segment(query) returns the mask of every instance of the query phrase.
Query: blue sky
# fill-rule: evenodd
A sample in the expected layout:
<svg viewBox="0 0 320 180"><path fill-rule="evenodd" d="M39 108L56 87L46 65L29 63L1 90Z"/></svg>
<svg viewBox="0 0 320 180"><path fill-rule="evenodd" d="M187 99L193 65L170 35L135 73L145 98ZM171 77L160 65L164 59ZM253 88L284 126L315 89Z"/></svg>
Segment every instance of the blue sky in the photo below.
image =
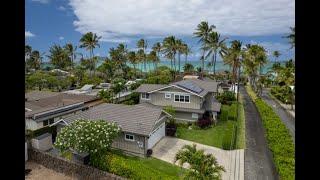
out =
<svg viewBox="0 0 320 180"><path fill-rule="evenodd" d="M68 42L78 45L81 37L85 32L92 31L102 36L101 47L94 50L96 55L106 56L110 47L115 47L121 42L127 44L129 49L134 49L136 45L136 41L141 38L146 38L150 47L154 42L161 41L165 36L172 35L180 38L191 46L193 52L190 56L189 60L199 60L200 52L198 48L197 39L192 37L192 33L200 21L204 20L217 26L217 31L231 40L240 40L245 44L249 43L254 44L259 44L265 47L269 53L275 50L279 50L283 56L279 58L283 60L294 57L294 50L289 50L290 46L286 39L282 38L285 34L289 32L289 27L294 25L294 1L290 0L261 0L257 2L253 0L239 0L235 1L227 0L160 0L139 1L125 0L119 0L115 1L109 0L26 0L26 21L25 26L26 44L30 45L41 52L48 53L49 47L55 44L63 45ZM85 53L83 50L79 49L79 52Z"/></svg>

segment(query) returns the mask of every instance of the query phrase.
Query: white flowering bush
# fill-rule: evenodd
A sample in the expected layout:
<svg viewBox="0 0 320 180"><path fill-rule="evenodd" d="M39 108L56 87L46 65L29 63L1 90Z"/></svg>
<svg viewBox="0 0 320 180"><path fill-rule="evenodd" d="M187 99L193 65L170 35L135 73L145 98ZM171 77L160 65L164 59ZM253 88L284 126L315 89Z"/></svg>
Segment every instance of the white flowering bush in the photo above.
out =
<svg viewBox="0 0 320 180"><path fill-rule="evenodd" d="M54 146L63 152L69 150L75 150L81 153L86 152L92 155L97 155L104 152L108 151L111 145L113 140L117 137L121 130L119 126L115 123L110 123L103 120L89 121L91 120L76 120L68 126L62 128L60 132L57 136Z"/></svg>

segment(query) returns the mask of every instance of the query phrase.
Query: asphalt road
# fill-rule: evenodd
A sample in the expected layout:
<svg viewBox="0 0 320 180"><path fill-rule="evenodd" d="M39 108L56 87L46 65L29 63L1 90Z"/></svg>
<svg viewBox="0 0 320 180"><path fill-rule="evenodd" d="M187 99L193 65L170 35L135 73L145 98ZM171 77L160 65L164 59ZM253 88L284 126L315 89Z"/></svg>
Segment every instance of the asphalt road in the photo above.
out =
<svg viewBox="0 0 320 180"><path fill-rule="evenodd" d="M246 143L244 169L244 176L246 180L277 180L279 179L272 159L272 155L268 148L266 140L264 135L264 131L261 119L257 110L255 106L250 97L242 85L239 90L243 97L245 114L246 122Z"/></svg>
<svg viewBox="0 0 320 180"><path fill-rule="evenodd" d="M271 106L274 111L278 114L284 124L285 124L293 138L293 142L294 142L295 136L295 120L290 116L287 113L278 103L269 96L268 91L269 90L264 89L261 97L267 104Z"/></svg>

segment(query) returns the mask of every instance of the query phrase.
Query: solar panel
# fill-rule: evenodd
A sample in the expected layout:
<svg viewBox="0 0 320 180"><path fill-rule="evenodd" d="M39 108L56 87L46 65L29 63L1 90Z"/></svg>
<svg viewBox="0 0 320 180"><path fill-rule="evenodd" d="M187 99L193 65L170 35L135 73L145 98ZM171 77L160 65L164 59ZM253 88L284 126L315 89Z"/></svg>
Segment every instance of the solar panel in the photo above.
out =
<svg viewBox="0 0 320 180"><path fill-rule="evenodd" d="M191 82L185 81L181 81L183 82L178 83L178 85L189 90L199 94L202 90L203 92L203 89Z"/></svg>

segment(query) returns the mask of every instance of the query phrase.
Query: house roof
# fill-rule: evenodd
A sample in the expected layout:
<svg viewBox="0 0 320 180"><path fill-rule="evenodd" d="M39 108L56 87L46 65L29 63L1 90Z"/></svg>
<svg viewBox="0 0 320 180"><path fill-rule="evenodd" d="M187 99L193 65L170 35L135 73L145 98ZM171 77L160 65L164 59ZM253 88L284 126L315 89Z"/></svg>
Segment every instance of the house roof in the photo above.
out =
<svg viewBox="0 0 320 180"><path fill-rule="evenodd" d="M97 100L97 97L93 96L85 95L79 95L60 93L56 93L58 94L47 96L42 96L42 98L38 98L41 96L33 94L35 98L28 99L25 103L25 108L32 110L30 111L25 112L25 116L28 117L32 116L36 114L41 113L48 111L52 111L52 110L68 106L75 104L90 102L94 100Z"/></svg>
<svg viewBox="0 0 320 180"><path fill-rule="evenodd" d="M81 112L77 114L72 114L62 119L69 124L76 120L82 119L91 120L105 120L109 122L116 122L122 129L122 131L127 132L148 136L154 128L156 122L162 114L162 108L149 107L141 105L134 105L112 104L104 103L97 106L93 107L86 111Z"/></svg>
<svg viewBox="0 0 320 180"><path fill-rule="evenodd" d="M209 92L217 92L217 90L218 82L214 81L201 80L197 79L186 79L188 80L184 80L172 83L168 85L160 84L143 84L139 86L140 87L136 89L135 92L150 92L160 90L169 87L173 86L177 86L187 91L189 91L191 90L180 85L187 84L191 84L194 88L198 89L202 89L198 91L191 91L191 92L202 97L206 95Z"/></svg>
<svg viewBox="0 0 320 180"><path fill-rule="evenodd" d="M194 109L188 108L174 107L175 110L181 112L189 112L200 113L202 114L206 111L203 109ZM162 108L161 106L154 105L150 103L146 102L142 103L139 104L139 105L147 107L151 107L163 109Z"/></svg>
<svg viewBox="0 0 320 180"><path fill-rule="evenodd" d="M59 94L59 92L43 91L33 91L25 93L25 98L27 98L29 100L35 100L44 98L54 96Z"/></svg>
<svg viewBox="0 0 320 180"><path fill-rule="evenodd" d="M137 92L144 93L152 91L163 88L168 86L169 85L159 84L142 84L134 91Z"/></svg>

